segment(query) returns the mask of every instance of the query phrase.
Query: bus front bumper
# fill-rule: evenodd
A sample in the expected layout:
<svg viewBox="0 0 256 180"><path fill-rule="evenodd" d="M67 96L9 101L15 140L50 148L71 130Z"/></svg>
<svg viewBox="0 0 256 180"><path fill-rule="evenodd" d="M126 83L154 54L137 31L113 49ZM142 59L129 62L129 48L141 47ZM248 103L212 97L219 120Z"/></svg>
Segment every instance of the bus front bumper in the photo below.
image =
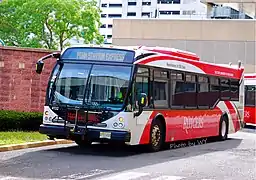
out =
<svg viewBox="0 0 256 180"><path fill-rule="evenodd" d="M76 136L81 136L85 135L85 137L91 140L96 142L99 141L115 141L130 142L131 137L131 133L127 131L109 130L105 129L101 129L87 128L85 134L82 130L80 133L73 133L70 127L59 126L55 125L50 125L42 124L41 126L40 124L39 132L42 134L46 134L46 135L58 138L71 139Z"/></svg>

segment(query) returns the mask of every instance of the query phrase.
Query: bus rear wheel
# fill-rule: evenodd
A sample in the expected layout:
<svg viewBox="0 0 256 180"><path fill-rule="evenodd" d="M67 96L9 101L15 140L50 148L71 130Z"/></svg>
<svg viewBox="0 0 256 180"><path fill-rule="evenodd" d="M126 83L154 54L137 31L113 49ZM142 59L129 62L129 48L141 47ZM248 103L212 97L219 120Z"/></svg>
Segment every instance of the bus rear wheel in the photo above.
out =
<svg viewBox="0 0 256 180"><path fill-rule="evenodd" d="M219 135L218 139L219 137L219 140L223 141L227 139L228 137L228 128L229 130L228 125L228 119L224 116L223 115L220 121Z"/></svg>
<svg viewBox="0 0 256 180"><path fill-rule="evenodd" d="M163 125L159 119L155 119L155 121L154 119L151 126L150 137L149 150L152 152L156 152L161 150L163 148L164 144L164 134L162 133L164 133L163 129L164 131Z"/></svg>

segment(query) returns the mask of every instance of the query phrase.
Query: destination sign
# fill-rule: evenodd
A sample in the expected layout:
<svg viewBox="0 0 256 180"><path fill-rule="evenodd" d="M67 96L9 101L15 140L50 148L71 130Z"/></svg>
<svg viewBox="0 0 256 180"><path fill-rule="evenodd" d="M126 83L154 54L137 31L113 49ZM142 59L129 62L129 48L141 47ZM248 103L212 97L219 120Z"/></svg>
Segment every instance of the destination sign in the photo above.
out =
<svg viewBox="0 0 256 180"><path fill-rule="evenodd" d="M69 48L71 49L67 49L63 54L61 58L64 59L82 60L85 61L100 61L117 62L121 62L132 63L134 58L134 52L132 51L115 49L99 48Z"/></svg>

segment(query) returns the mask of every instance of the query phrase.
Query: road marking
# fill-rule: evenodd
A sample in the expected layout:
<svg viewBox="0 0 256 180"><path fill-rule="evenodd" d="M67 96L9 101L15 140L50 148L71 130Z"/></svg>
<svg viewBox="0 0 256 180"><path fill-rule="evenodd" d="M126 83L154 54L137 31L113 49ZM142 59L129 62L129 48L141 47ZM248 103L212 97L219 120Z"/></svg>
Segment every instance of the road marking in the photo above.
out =
<svg viewBox="0 0 256 180"><path fill-rule="evenodd" d="M27 178L23 177L18 177L4 176L6 177L0 176L0 180L36 180L34 179L39 180L43 180L45 179L37 178L31 178L25 177ZM50 180L64 180L66 179L54 178L52 179L47 179Z"/></svg>
<svg viewBox="0 0 256 180"><path fill-rule="evenodd" d="M115 174L110 176L106 176L99 179L106 180L130 180L143 177L144 176L150 175L149 173L145 173L133 172L126 172L122 173L119 173L115 175Z"/></svg>
<svg viewBox="0 0 256 180"><path fill-rule="evenodd" d="M135 180L144 177L148 180L186 180L186 177L178 176L170 176L166 175L153 178L145 177L150 175L150 173L131 172L123 172L125 173L120 173L114 174L109 176L109 175L102 177L98 178L98 180ZM68 176L64 176L61 178L52 178L48 180L80 180L84 179L89 178L96 175L96 174L82 175L79 173L75 174L73 174ZM0 180L32 180L36 179L37 180L43 180L45 179L37 178L32 178L18 177L4 176L0 176ZM214 180L212 179L199 179L202 180ZM99 172L97 175L100 175Z"/></svg>
<svg viewBox="0 0 256 180"><path fill-rule="evenodd" d="M161 176L159 177L151 179L154 180L180 180L185 178L186 177L176 176Z"/></svg>
<svg viewBox="0 0 256 180"><path fill-rule="evenodd" d="M92 171L87 173L81 173L73 174L65 176L62 176L61 179L65 179L70 180L70 179L75 180L79 180L92 177L95 176L96 176L106 173L112 172L112 170L104 170L96 169Z"/></svg>

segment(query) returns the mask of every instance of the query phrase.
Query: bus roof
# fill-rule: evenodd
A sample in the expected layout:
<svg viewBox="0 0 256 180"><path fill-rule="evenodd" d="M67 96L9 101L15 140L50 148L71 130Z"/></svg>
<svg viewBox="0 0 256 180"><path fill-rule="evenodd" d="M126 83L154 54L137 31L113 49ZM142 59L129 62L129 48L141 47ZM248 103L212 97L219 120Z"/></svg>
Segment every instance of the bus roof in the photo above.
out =
<svg viewBox="0 0 256 180"><path fill-rule="evenodd" d="M66 49L78 47L77 48L87 47L92 48L103 48L121 50L129 50L135 52L135 60L130 63L143 65L148 66L158 67L170 69L179 70L196 73L213 75L218 76L230 78L240 79L243 73L244 69L241 65L221 64L217 64L201 61L199 56L194 53L174 48L163 47L133 46L117 46L107 44L109 45L78 45L66 48ZM65 51L64 49L62 53Z"/></svg>
<svg viewBox="0 0 256 180"><path fill-rule="evenodd" d="M244 70L244 68L238 65L226 64L217 64L201 61L200 60L199 56L198 56L194 53L173 48L159 47L142 47L137 50L140 50L142 54L145 54L150 52L155 54L150 55L133 62L137 64L167 68L178 70L203 74L207 74L211 75L224 77L231 78L240 79Z"/></svg>

